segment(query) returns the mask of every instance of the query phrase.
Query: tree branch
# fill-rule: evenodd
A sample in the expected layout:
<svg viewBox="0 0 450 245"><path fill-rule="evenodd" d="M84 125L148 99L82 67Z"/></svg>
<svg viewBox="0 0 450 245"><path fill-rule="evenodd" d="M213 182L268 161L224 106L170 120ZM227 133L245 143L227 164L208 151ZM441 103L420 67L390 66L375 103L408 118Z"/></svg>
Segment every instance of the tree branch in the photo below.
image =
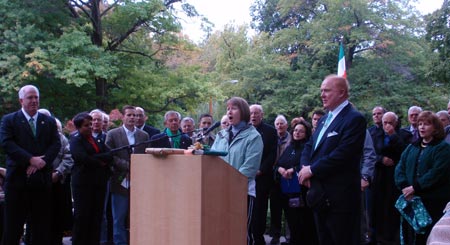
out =
<svg viewBox="0 0 450 245"><path fill-rule="evenodd" d="M164 4L167 8L168 7L173 4L177 2L181 2L181 0L167 0L169 1L165 1Z"/></svg>
<svg viewBox="0 0 450 245"><path fill-rule="evenodd" d="M131 50L120 49L116 49L113 51L117 52L121 52L133 54L137 54L151 59L161 50L159 50L151 54L147 54L143 52Z"/></svg>
<svg viewBox="0 0 450 245"><path fill-rule="evenodd" d="M68 8L70 12L72 15L73 16L71 17L78 18L80 17L78 13L75 9L70 3L71 2L66 2L65 4Z"/></svg>
<svg viewBox="0 0 450 245"><path fill-rule="evenodd" d="M114 2L109 5L108 6L104 11L100 13L100 17L102 17L106 14L112 9L118 5L119 0L115 0Z"/></svg>
<svg viewBox="0 0 450 245"><path fill-rule="evenodd" d="M182 97L174 98L168 98L166 101L166 102L160 109L156 110L146 110L144 107L144 109L150 113L157 113L161 112L166 111L168 106L172 103L173 103L178 99L180 99L185 98L190 96L180 96Z"/></svg>
<svg viewBox="0 0 450 245"><path fill-rule="evenodd" d="M71 1L72 4L79 9L92 21L93 21L92 15L86 10L86 6L89 10L90 8L90 7L87 3L86 5L83 1L79 1L83 4L80 4L76 1ZM74 11L76 11L75 8Z"/></svg>
<svg viewBox="0 0 450 245"><path fill-rule="evenodd" d="M108 42L108 50L113 51L126 39L127 39L129 35L130 35L138 30L139 26L146 22L144 21L146 20L138 20L129 30L122 35L121 35L117 38L114 39L110 42Z"/></svg>

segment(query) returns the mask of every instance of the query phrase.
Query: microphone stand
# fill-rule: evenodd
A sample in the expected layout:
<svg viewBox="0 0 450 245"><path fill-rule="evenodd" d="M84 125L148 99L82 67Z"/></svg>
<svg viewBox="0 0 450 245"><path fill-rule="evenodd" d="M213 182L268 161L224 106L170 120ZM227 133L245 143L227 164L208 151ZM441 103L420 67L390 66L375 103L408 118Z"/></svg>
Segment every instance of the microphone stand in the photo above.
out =
<svg viewBox="0 0 450 245"><path fill-rule="evenodd" d="M203 129L197 129L189 131L185 133L179 133L175 135L169 136L166 134L156 139L152 139L138 143L127 145L112 149L110 149L110 153L115 153L123 150L127 150L130 152L132 152L132 148L142 145L147 144L161 140L165 138L174 138L182 135L185 134L202 131L206 128L201 128Z"/></svg>

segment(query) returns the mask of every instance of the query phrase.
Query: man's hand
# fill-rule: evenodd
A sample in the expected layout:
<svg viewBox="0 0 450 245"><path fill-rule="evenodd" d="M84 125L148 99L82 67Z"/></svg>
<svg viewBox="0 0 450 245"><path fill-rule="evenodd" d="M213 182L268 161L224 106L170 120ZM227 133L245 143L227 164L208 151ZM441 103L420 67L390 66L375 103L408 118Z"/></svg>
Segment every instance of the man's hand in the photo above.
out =
<svg viewBox="0 0 450 245"><path fill-rule="evenodd" d="M298 177L300 185L301 184L307 186L309 185L309 180L313 175L310 169L310 166L303 166L300 172L299 173L299 177Z"/></svg>
<svg viewBox="0 0 450 245"><path fill-rule="evenodd" d="M36 172L38 170L37 168L33 166L29 166L26 171L27 175L28 178L31 174L32 174Z"/></svg>
<svg viewBox="0 0 450 245"><path fill-rule="evenodd" d="M59 173L55 171L52 173L52 183L55 183L59 181L61 177Z"/></svg>
<svg viewBox="0 0 450 245"><path fill-rule="evenodd" d="M30 166L32 166L39 170L43 168L46 164L47 163L43 160L43 156L34 156L30 159L29 163L30 161Z"/></svg>
<svg viewBox="0 0 450 245"><path fill-rule="evenodd" d="M369 185L369 181L362 179L361 180L361 191L364 191Z"/></svg>

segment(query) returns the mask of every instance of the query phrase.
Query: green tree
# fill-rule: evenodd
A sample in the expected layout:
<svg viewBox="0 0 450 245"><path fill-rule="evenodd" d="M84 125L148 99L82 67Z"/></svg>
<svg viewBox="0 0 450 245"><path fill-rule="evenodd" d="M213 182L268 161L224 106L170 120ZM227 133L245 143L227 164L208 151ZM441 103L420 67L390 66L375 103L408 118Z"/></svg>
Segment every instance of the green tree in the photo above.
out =
<svg viewBox="0 0 450 245"><path fill-rule="evenodd" d="M253 13L253 26L268 32L267 38L273 52L288 57L293 72L282 79L282 86L274 86L275 94L283 91L297 91L304 94L296 96L296 105L307 110L319 107L317 89L324 76L331 73L336 73L339 43L344 42L347 68L352 89L351 101L362 111L369 111L376 104L385 104L398 113L406 112L407 107L413 104L421 105L425 108L434 109L442 98L443 91L425 77L426 68L430 55L423 39L425 27L421 17L407 1L328 0L310 1L257 1ZM267 104L274 105L286 104L280 96L269 97ZM314 92L317 99L310 98ZM284 92L285 97L293 98ZM282 108L275 108L279 111L286 110ZM315 84L316 91L310 84ZM271 16L277 17L271 20Z"/></svg>
<svg viewBox="0 0 450 245"><path fill-rule="evenodd" d="M49 90L43 91L41 105L48 107L58 107L58 103L72 106L62 110L65 117L73 116L75 111L91 109L95 107L108 111L126 104L133 104L145 107L147 111L156 112L173 107L185 110L192 108L195 103L193 99L199 96L207 96L193 90L201 88L205 80L196 65L190 68L190 64L167 67L166 63L172 55L182 49L192 49L193 45L179 35L180 25L174 5L179 4L188 17L199 15L193 6L180 0L165 1L159 0L133 1L124 0L112 1L47 1L42 3L30 1L10 1L0 0L0 15L4 21L0 25L1 36L0 53L0 86L2 93L2 99L9 107L5 111L11 110L16 99L15 91L24 83L32 83Z"/></svg>
<svg viewBox="0 0 450 245"><path fill-rule="evenodd" d="M426 26L427 33L426 38L430 45L432 51L434 55L428 67L429 71L427 75L436 82L436 86L444 86L445 88L449 88L450 80L450 4L448 0L444 0L442 7L431 14L427 19L427 28Z"/></svg>

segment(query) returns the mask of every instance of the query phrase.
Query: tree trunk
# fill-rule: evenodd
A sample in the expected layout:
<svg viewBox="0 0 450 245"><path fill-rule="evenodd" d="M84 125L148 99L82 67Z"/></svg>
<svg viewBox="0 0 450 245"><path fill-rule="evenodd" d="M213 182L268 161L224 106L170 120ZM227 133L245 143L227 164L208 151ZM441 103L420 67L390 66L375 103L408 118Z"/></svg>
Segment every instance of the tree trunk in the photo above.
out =
<svg viewBox="0 0 450 245"><path fill-rule="evenodd" d="M93 44L99 47L102 47L103 43L102 25L101 18L101 10L100 8L101 0L91 0L91 19L93 27L93 32L91 38ZM96 107L99 109L104 110L106 105L106 94L107 96L106 85L107 81L103 78L97 77L95 78L96 96Z"/></svg>

